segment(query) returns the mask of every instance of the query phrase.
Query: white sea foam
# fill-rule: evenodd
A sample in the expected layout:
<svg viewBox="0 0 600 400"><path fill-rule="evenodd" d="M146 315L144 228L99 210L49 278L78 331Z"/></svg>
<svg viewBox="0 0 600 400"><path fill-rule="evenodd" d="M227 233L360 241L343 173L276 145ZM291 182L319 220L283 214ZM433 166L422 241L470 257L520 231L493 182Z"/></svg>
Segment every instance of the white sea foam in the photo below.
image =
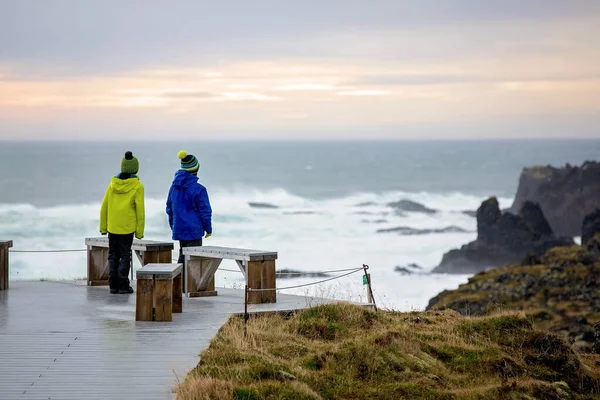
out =
<svg viewBox="0 0 600 400"><path fill-rule="evenodd" d="M433 275L425 274L406 276L394 272L394 266L416 263L429 270L438 264L444 252L473 240L476 236L476 220L461 211L476 209L484 199L459 193L444 194L389 192L381 194L361 193L337 199L313 200L295 196L283 190L262 191L250 190L242 192L211 192L214 236L204 243L213 245L274 250L279 252L278 267L306 271L316 271L352 268L366 264L370 266L376 299L385 307L397 309L422 309L430 298L442 290L455 287L466 280L466 276ZM14 239L14 250L84 249L84 237L98 236L99 203L41 208L25 204L0 204L0 238ZM37 279L70 279L84 277L86 273L86 252L64 253L15 253L11 255L10 278L14 280ZM288 293L318 295L355 300L365 300L365 289L362 285L361 272L326 284L284 291ZM171 240L163 199L146 199L146 239ZM460 227L468 233L449 233L418 236L402 236L391 233L377 234L376 229L404 226L419 229L442 228L450 225ZM407 213L399 217L386 203L403 199L415 201L440 211L435 214ZM217 286L242 286L242 278L239 273L219 271L216 278ZM318 277L278 281L278 286L285 287L316 281ZM276 209L251 208L248 202L263 202L276 205ZM236 263L224 261L222 268L236 270ZM501 207L509 207L511 199L501 198ZM357 204L372 203L363 207Z"/></svg>

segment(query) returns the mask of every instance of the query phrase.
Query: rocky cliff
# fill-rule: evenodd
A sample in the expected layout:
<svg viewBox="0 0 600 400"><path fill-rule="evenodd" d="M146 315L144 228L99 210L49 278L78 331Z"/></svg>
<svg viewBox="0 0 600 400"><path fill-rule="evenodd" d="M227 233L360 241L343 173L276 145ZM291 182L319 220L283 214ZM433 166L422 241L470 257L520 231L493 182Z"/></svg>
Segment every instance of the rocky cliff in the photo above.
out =
<svg viewBox="0 0 600 400"><path fill-rule="evenodd" d="M544 167L540 166L524 169L521 175L515 200L510 211L516 214L527 200L539 204L552 228L555 233L562 236L578 236L585 216L600 207L600 163L592 162L586 162L580 167L567 165L563 168L556 168L549 166Z"/></svg>
<svg viewBox="0 0 600 400"><path fill-rule="evenodd" d="M555 236L539 205L531 202L524 202L517 215L501 212L497 199L493 197L483 202L477 212L477 240L445 254L440 265L432 271L439 273L476 273L492 267L519 262L527 255L541 256L552 247L561 246L568 246L574 244L571 238L563 238Z"/></svg>

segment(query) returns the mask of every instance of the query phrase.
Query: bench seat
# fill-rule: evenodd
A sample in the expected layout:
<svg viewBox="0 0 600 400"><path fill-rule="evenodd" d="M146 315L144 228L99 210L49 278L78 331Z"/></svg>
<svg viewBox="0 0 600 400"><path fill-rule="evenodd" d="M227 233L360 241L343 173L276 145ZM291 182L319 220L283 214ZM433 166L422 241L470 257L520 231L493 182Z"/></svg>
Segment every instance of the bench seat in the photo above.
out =
<svg viewBox="0 0 600 400"><path fill-rule="evenodd" d="M99 237L85 238L85 244L87 247L87 278L88 286L101 286L108 285L109 270L108 261L108 253L109 243L107 235ZM172 263L172 252L175 245L171 242L133 239L132 249L142 266L151 263ZM133 267L130 272L133 279Z"/></svg>
<svg viewBox="0 0 600 400"><path fill-rule="evenodd" d="M172 321L172 313L182 313L182 278L183 264L151 263L144 266L136 271L137 284L136 299L136 321Z"/></svg>
<svg viewBox="0 0 600 400"><path fill-rule="evenodd" d="M195 247L186 247L182 249L185 259L186 292L190 297L209 296L218 295L214 288L214 275L223 259L235 260L238 266L245 277L247 286L252 289L276 289L275 264L278 256L278 252L214 246L197 246ZM250 292L248 296L248 302L252 304L276 302L276 290L271 290L259 292Z"/></svg>

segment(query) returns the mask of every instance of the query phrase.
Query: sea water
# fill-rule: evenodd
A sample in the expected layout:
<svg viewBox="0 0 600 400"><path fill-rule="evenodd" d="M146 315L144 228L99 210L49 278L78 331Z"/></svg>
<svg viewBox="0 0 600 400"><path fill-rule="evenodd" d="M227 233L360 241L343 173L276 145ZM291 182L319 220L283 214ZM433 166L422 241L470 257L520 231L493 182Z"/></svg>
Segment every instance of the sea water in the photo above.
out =
<svg viewBox="0 0 600 400"><path fill-rule="evenodd" d="M49 253L24 253L16 251L65 250L83 250L85 237L98 235L100 203L112 175L117 174L124 151L131 150L140 160L140 178L146 189L146 240L171 240L165 209L165 200L173 175L179 166L177 151L184 149L198 157L201 163L199 178L208 190L213 210L213 236L204 242L209 245L271 250L278 252L277 269L291 269L310 272L344 270L369 266L376 301L383 307L400 310L423 309L431 298L442 290L455 288L469 278L465 275L430 274L444 253L476 238L476 220L464 211L473 211L489 196L498 196L502 208L510 207L516 191L520 172L525 166L577 164L599 158L600 141L359 142L211 142L173 140L162 142L0 142L0 239L14 240L10 274L10 280L65 279L83 278L86 274L86 253L81 251ZM282 293L323 296L358 301L367 301L361 271L323 284L286 289ZM243 278L234 261L224 261L216 275L216 286L243 287ZM388 204L403 199L414 201L437 211L432 214L413 212L398 213ZM449 226L460 228L461 232L414 235L376 232L405 226L418 230L441 229ZM298 286L326 279L317 277L278 280L278 287ZM423 268L410 275L403 275L393 269L414 263ZM249 203L266 203L270 208L251 207ZM331 278L347 272L331 272Z"/></svg>

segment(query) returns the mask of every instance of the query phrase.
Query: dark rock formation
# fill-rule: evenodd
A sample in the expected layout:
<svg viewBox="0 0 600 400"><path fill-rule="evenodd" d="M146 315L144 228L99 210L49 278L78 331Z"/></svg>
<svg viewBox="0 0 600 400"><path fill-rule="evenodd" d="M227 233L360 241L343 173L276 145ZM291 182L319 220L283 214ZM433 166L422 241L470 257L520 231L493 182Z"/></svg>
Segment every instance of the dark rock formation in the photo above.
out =
<svg viewBox="0 0 600 400"><path fill-rule="evenodd" d="M269 203L253 202L248 202L248 204L251 208L270 209L278 209L279 207L275 205Z"/></svg>
<svg viewBox="0 0 600 400"><path fill-rule="evenodd" d="M437 211L429 208L419 203L408 200L401 200L397 202L388 203L388 206L394 208L396 212L413 212L429 214L433 214L437 213Z"/></svg>
<svg viewBox="0 0 600 400"><path fill-rule="evenodd" d="M599 322L594 325L594 340L593 349L594 353L599 354L600 354L600 322Z"/></svg>
<svg viewBox="0 0 600 400"><path fill-rule="evenodd" d="M539 328L551 330L566 337L581 351L590 351L593 344L600 353L600 323L594 327L589 321L597 321L600 313L600 292L598 288L600 281L600 254L594 250L600 245L600 237L595 237L585 246L575 246L554 248L540 258L529 257L520 264L496 268L475 275L457 289L444 291L429 301L428 309L439 309L450 308L464 315L484 315L499 310L517 310L525 312Z"/></svg>
<svg viewBox="0 0 600 400"><path fill-rule="evenodd" d="M380 219L372 220L364 219L360 222L364 223L377 224L381 224L388 223L388 220L384 219Z"/></svg>
<svg viewBox="0 0 600 400"><path fill-rule="evenodd" d="M331 275L321 272L301 271L290 269L282 269L278 271L277 270L276 275L277 279L287 279L303 277L328 277Z"/></svg>
<svg viewBox="0 0 600 400"><path fill-rule="evenodd" d="M376 203L374 202L363 202L355 205L355 207L367 207L376 205Z"/></svg>
<svg viewBox="0 0 600 400"><path fill-rule="evenodd" d="M600 207L600 163L592 162L586 162L580 167L573 167L568 165L563 168L554 168L550 166L526 168L522 172L516 197L510 212L515 213L522 208L523 204L528 201L539 203L550 225L555 233L562 236L578 236L585 216Z"/></svg>
<svg viewBox="0 0 600 400"><path fill-rule="evenodd" d="M440 265L433 270L433 272L445 273L474 273L482 271L490 267L520 262L528 254L540 256L551 248L558 246L568 246L574 244L571 238L555 237L539 205L526 201L520 209L519 215L501 212L496 198L490 198L482 203L477 212L477 228L478 236L477 240L445 254Z"/></svg>
<svg viewBox="0 0 600 400"><path fill-rule="evenodd" d="M582 239L581 243L584 244L588 243L590 239L594 237L596 233L600 233L600 207L593 212L585 217L583 221L582 234L581 239Z"/></svg>
<svg viewBox="0 0 600 400"><path fill-rule="evenodd" d="M399 273L403 275L411 275L415 273L421 272L423 268L416 264L412 263L405 266L395 266L394 271Z"/></svg>
<svg viewBox="0 0 600 400"><path fill-rule="evenodd" d="M394 233L405 236L422 235L432 234L437 233L463 233L467 231L459 227L454 226L450 226L442 228L423 229L419 229L408 227L402 226L400 227L391 228L383 229L378 229L375 233Z"/></svg>

